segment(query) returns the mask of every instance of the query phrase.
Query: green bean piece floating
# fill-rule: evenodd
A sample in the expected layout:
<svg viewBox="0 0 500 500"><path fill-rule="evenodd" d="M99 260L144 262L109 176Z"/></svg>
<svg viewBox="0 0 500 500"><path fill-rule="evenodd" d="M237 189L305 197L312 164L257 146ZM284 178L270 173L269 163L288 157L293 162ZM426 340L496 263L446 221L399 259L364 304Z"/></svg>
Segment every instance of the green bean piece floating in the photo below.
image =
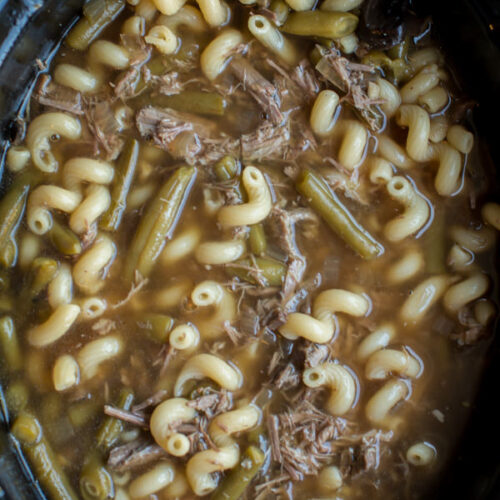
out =
<svg viewBox="0 0 500 500"><path fill-rule="evenodd" d="M264 286L281 286L286 274L287 269L286 265L276 260L264 257L258 257L254 259L256 265L249 259L243 259L230 264L227 264L225 268L227 273L231 276L235 276L245 281L255 284L261 284Z"/></svg>
<svg viewBox="0 0 500 500"><path fill-rule="evenodd" d="M287 33L295 35L322 37L331 39L340 38L352 34L355 30L358 24L358 17L350 13L314 10L310 11L294 12L289 15L281 30Z"/></svg>
<svg viewBox="0 0 500 500"><path fill-rule="evenodd" d="M107 415L97 431L96 440L98 448L105 452L110 449L110 448L118 438L123 429L123 422L116 418ZM126 411L130 410L134 400L134 393L129 389L125 387L120 394L116 406Z"/></svg>
<svg viewBox="0 0 500 500"><path fill-rule="evenodd" d="M5 399L6 397L7 406L10 414L15 417L27 408L29 401L29 390L25 382L21 380L17 380L10 383L6 390Z"/></svg>
<svg viewBox="0 0 500 500"><path fill-rule="evenodd" d="M23 450L24 454L30 463L34 474L44 489L53 500L77 500L78 498L61 468L50 446L43 433L42 427L37 419L29 411L22 411L14 422L11 431L12 435L19 441Z"/></svg>
<svg viewBox="0 0 500 500"><path fill-rule="evenodd" d="M226 155L217 162L214 168L215 175L219 181L228 181L234 178L239 172L239 164L236 159L232 156Z"/></svg>
<svg viewBox="0 0 500 500"><path fill-rule="evenodd" d="M120 225L126 206L127 197L135 174L139 153L139 142L135 139L130 139L126 144L119 158L117 163L113 185L111 191L111 203L109 208L100 221L100 227L105 230L110 231L116 231Z"/></svg>
<svg viewBox="0 0 500 500"><path fill-rule="evenodd" d="M14 238L11 238L4 246L0 251L0 264L5 268L10 268L14 266L16 262L17 258L18 252L17 244Z"/></svg>
<svg viewBox="0 0 500 500"><path fill-rule="evenodd" d="M76 234L67 227L53 219L52 226L48 233L52 244L58 251L67 256L79 255L82 251L82 246L80 240Z"/></svg>
<svg viewBox="0 0 500 500"><path fill-rule="evenodd" d="M82 469L79 485L80 487L80 492L84 500L105 500L114 498L115 493L113 479L102 462L102 460L97 453L95 453L89 457Z"/></svg>
<svg viewBox="0 0 500 500"><path fill-rule="evenodd" d="M125 0L94 0L88 3L94 6L87 5L84 15L72 29L67 37L66 42L71 48L82 51L87 49L91 42L93 42L108 25L115 19L125 6Z"/></svg>
<svg viewBox="0 0 500 500"><path fill-rule="evenodd" d="M143 216L132 241L125 263L124 276L129 281L133 280L135 271L139 272L142 277L148 277L151 272L167 238L171 237L181 215L185 204L188 198L196 176L196 168L184 166L176 170L161 188Z"/></svg>
<svg viewBox="0 0 500 500"><path fill-rule="evenodd" d="M296 188L300 194L302 194L314 211L318 213L333 231L346 243L364 259L372 259L377 257L382 254L384 250L383 246L372 237L354 218L322 178L322 177L309 170L304 170L300 173L296 183Z"/></svg>
<svg viewBox="0 0 500 500"><path fill-rule="evenodd" d="M252 253L259 256L265 253L267 247L267 243L264 228L262 223L251 225L249 235L249 242Z"/></svg>
<svg viewBox="0 0 500 500"><path fill-rule="evenodd" d="M57 261L53 259L44 257L36 257L31 266L32 279L29 290L29 297L32 299L39 295L42 291L52 280L56 275L59 265Z"/></svg>
<svg viewBox="0 0 500 500"><path fill-rule="evenodd" d="M263 465L265 460L265 455L257 446L249 446L244 453L238 466L232 470L219 486L212 496L212 500L238 500L243 494L252 481L259 472Z"/></svg>
<svg viewBox="0 0 500 500"><path fill-rule="evenodd" d="M5 316L0 319L0 342L2 355L8 366L9 372L13 372L21 369L23 365L23 361L18 339L13 319L9 316Z"/></svg>
<svg viewBox="0 0 500 500"><path fill-rule="evenodd" d="M169 332L172 330L174 323L174 319L167 315L159 314L144 314L137 322L137 324L140 329L145 331L152 340L161 343L165 343L168 339Z"/></svg>

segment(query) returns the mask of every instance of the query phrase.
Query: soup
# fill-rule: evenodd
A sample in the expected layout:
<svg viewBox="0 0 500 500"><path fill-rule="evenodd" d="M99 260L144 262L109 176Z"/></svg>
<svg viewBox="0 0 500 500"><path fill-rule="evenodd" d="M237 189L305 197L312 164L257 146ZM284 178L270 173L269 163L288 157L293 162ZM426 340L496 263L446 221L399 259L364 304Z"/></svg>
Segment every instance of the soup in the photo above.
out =
<svg viewBox="0 0 500 500"><path fill-rule="evenodd" d="M192 499L424 498L451 456L469 411L496 312L493 269L500 208L488 192L487 174L478 160L463 96L425 22L379 40L356 26L366 7L359 0L324 0L318 8L306 0L221 2L91 0L32 93L26 132L8 151L0 207L0 309L1 377L11 440L19 445L50 499Z"/></svg>

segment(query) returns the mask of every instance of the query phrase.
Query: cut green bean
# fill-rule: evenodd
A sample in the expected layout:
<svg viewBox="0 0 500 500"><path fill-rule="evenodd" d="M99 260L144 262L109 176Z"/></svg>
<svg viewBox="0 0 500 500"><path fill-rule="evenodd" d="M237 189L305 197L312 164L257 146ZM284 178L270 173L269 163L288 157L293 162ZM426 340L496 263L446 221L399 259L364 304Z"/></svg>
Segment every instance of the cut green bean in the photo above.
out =
<svg viewBox="0 0 500 500"><path fill-rule="evenodd" d="M74 491L64 473L43 433L42 427L39 422L32 414L27 411L22 411L14 422L11 430L12 434L20 443L26 457L30 463L34 474L44 489L53 500L77 500L78 496Z"/></svg>
<svg viewBox="0 0 500 500"><path fill-rule="evenodd" d="M217 162L214 168L215 175L219 181L228 181L234 178L239 172L239 164L236 159L232 156L226 155Z"/></svg>
<svg viewBox="0 0 500 500"><path fill-rule="evenodd" d="M382 254L384 250L383 246L378 242L358 223L325 182L322 177L309 170L304 170L300 173L296 183L296 188L304 197L313 209L319 214L332 230L350 246L355 251L362 257L366 259L372 259Z"/></svg>
<svg viewBox="0 0 500 500"><path fill-rule="evenodd" d="M322 37L331 39L340 38L352 34L355 30L358 24L358 17L350 13L314 10L310 11L294 12L289 15L285 23L281 28L284 32L296 35Z"/></svg>
<svg viewBox="0 0 500 500"><path fill-rule="evenodd" d="M249 235L249 242L252 253L258 256L262 255L266 252L267 244L266 237L263 225L262 223L251 225Z"/></svg>
<svg viewBox="0 0 500 500"><path fill-rule="evenodd" d="M426 271L431 274L440 274L446 272L446 234L447 236L446 219L445 214L443 210L436 209L432 223L425 233L423 239L424 260L425 262Z"/></svg>
<svg viewBox="0 0 500 500"><path fill-rule="evenodd" d="M280 26L284 24L288 17L290 12L290 8L287 3L283 0L273 0L270 5L269 10L274 13L275 17L275 25Z"/></svg>
<svg viewBox="0 0 500 500"><path fill-rule="evenodd" d="M67 43L71 48L82 51L87 49L91 42L93 42L101 33L117 16L125 6L125 0L100 0L103 9L99 9L99 16L89 19L86 17L82 17L70 32L66 40Z"/></svg>
<svg viewBox="0 0 500 500"><path fill-rule="evenodd" d="M234 468L222 482L212 496L212 500L239 500L243 494L263 466L265 459L265 454L258 448L252 445L248 447L242 457L238 466Z"/></svg>
<svg viewBox="0 0 500 500"><path fill-rule="evenodd" d="M226 265L226 272L231 276L235 276L245 281L255 284L261 284L264 286L281 286L285 277L287 269L286 265L273 259L261 257L256 257L255 264L249 259L243 259Z"/></svg>
<svg viewBox="0 0 500 500"><path fill-rule="evenodd" d="M96 416L98 412L102 410L102 407L92 400L82 400L84 401L77 402L68 407L67 413L70 422L74 428L79 428L89 422L92 418Z"/></svg>
<svg viewBox="0 0 500 500"><path fill-rule="evenodd" d="M31 299L32 299L39 295L52 280L57 272L59 266L57 261L53 259L44 257L38 257L32 262L31 269L32 279L29 287L28 294Z"/></svg>
<svg viewBox="0 0 500 500"><path fill-rule="evenodd" d="M118 438L123 429L123 422L116 418L107 415L97 431L96 440L97 446L104 452L110 449L111 447ZM120 394L116 406L124 410L130 410L131 407L134 400L134 393L129 389L125 387Z"/></svg>
<svg viewBox="0 0 500 500"><path fill-rule="evenodd" d="M196 176L196 168L184 166L176 170L161 188L143 216L134 236L126 259L124 273L125 279L129 281L133 280L135 272L138 271L142 277L148 277L151 272L167 238L171 237L179 220L186 202L188 198Z"/></svg>
<svg viewBox="0 0 500 500"><path fill-rule="evenodd" d="M110 231L116 231L120 224L126 208L126 200L135 174L139 153L139 142L135 139L130 139L126 144L124 149L119 158L116 166L114 182L111 191L111 197L112 201L108 210L103 216L100 222L100 227L105 230Z"/></svg>
<svg viewBox="0 0 500 500"><path fill-rule="evenodd" d="M63 224L61 224L55 220L53 220L52 226L48 233L53 246L61 253L68 256L79 255L82 251L82 246L80 240L76 234Z"/></svg>
<svg viewBox="0 0 500 500"><path fill-rule="evenodd" d="M5 268L10 268L14 266L16 262L18 253L17 243L16 243L15 239L11 238L3 247L0 251L0 265Z"/></svg>
<svg viewBox="0 0 500 500"><path fill-rule="evenodd" d="M3 357L7 364L10 373L22 368L23 364L23 361L18 339L14 323L10 316L6 316L0 319L0 343L2 350L1 350Z"/></svg>
<svg viewBox="0 0 500 500"><path fill-rule="evenodd" d="M103 463L101 458L97 453L93 453L87 460L82 469L79 483L81 496L82 496L84 500L105 500L114 498L115 494L113 480Z"/></svg>
<svg viewBox="0 0 500 500"><path fill-rule="evenodd" d="M138 319L137 324L140 329L146 332L151 339L160 343L165 343L168 339L169 332L173 329L174 321L170 316L161 314L144 314Z"/></svg>
<svg viewBox="0 0 500 500"><path fill-rule="evenodd" d="M15 417L27 408L29 401L29 390L25 382L21 380L10 382L7 388L5 396L7 404L8 409L11 416Z"/></svg>

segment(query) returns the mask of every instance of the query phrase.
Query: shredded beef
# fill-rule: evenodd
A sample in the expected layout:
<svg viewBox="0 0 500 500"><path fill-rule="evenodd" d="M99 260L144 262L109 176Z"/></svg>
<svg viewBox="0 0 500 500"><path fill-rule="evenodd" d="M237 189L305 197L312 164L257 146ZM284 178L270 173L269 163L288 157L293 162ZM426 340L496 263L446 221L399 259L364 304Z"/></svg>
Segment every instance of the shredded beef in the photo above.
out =
<svg viewBox="0 0 500 500"><path fill-rule="evenodd" d="M121 45L128 51L130 60L130 65L132 66L139 65L146 61L150 56L152 49L151 45L145 44L144 37L138 35L122 34L120 36L121 41Z"/></svg>
<svg viewBox="0 0 500 500"><path fill-rule="evenodd" d="M82 115L83 113L81 94L73 89L59 85L51 80L49 76L44 74L40 77L33 95L34 99L44 106L52 107L59 110L78 115Z"/></svg>
<svg viewBox="0 0 500 500"><path fill-rule="evenodd" d="M110 469L117 472L123 472L141 467L157 461L168 456L166 452L159 446L148 440L143 439L139 439L129 443L115 447L110 452L107 464Z"/></svg>
<svg viewBox="0 0 500 500"><path fill-rule="evenodd" d="M260 161L264 159L272 159L281 160L285 159L291 140L289 127L287 125L275 126L271 123L265 120L255 131L241 136L241 150L243 161Z"/></svg>
<svg viewBox="0 0 500 500"><path fill-rule="evenodd" d="M140 74L138 69L132 67L118 77L114 84L114 92L117 97L121 99L125 99L133 97L136 95L136 84Z"/></svg>

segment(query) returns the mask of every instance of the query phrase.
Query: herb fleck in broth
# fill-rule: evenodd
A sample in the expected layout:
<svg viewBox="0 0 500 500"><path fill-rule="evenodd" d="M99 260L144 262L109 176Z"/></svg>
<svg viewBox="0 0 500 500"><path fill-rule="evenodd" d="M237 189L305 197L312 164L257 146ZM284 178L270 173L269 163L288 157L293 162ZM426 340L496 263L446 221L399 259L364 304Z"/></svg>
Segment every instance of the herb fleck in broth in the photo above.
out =
<svg viewBox="0 0 500 500"><path fill-rule="evenodd" d="M494 267L498 204L481 210L488 197L487 175L470 145L471 135L458 125L466 118L442 56L427 36L378 52L354 35L359 1L347 14L324 10L293 12L281 1L246 6L230 3L231 19L217 1L202 13L194 3L170 13L174 3L144 1L134 7L117 0L92 0L33 94L26 141L10 148L6 162L11 172L0 204L1 320L2 377L12 430L48 495L54 498L193 498L207 495L217 499L420 498L437 481L460 436L475 392L496 309L492 298L496 277L485 274ZM286 42L274 46L261 32L278 26Z"/></svg>

